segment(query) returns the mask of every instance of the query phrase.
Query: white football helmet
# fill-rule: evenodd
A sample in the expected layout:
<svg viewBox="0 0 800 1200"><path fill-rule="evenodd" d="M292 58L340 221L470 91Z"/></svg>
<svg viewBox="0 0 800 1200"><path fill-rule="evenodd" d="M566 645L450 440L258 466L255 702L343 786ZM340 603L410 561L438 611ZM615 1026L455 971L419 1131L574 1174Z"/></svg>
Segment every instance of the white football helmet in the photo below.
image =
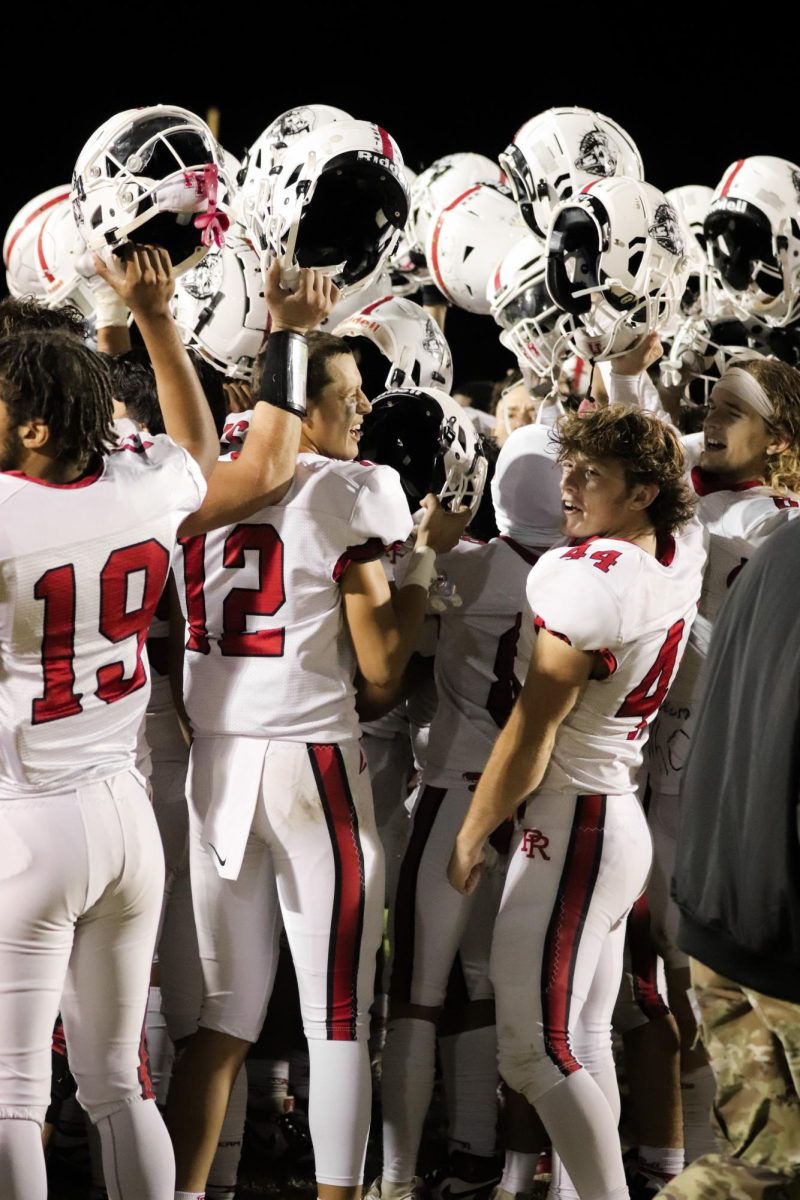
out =
<svg viewBox="0 0 800 1200"><path fill-rule="evenodd" d="M237 219L246 226L249 222L262 179L268 176L277 156L299 137L331 122L352 119L344 110L328 105L311 104L295 107L284 112L266 127L249 149L238 177L239 186L235 203Z"/></svg>
<svg viewBox="0 0 800 1200"><path fill-rule="evenodd" d="M574 319L566 333L574 350L582 357L600 360L616 357L632 347L644 334L667 326L680 303L688 267L681 227L675 210L661 191L646 183L620 176L592 181L577 196L558 205L552 215L547 238L547 287L554 302Z"/></svg>
<svg viewBox="0 0 800 1200"><path fill-rule="evenodd" d="M290 283L300 266L325 270L345 292L363 289L378 275L396 243L408 216L408 194L402 156L393 138L376 124L351 119L331 122L297 138L280 153L267 176L261 176L248 227L265 269L274 256L280 260L284 279Z"/></svg>
<svg viewBox="0 0 800 1200"><path fill-rule="evenodd" d="M268 318L263 281L258 254L242 239L241 232L232 228L232 234L223 247L212 249L201 262L177 280L171 308L184 345L194 349L229 379L251 381L255 360L264 341Z"/></svg>
<svg viewBox="0 0 800 1200"><path fill-rule="evenodd" d="M228 225L231 182L227 176L223 153L204 121L190 111L174 106L160 105L122 112L109 119L89 138L78 158L74 172L72 194L76 224L90 252L111 252L129 241L154 243L164 247L170 254L176 275L194 266L213 244L221 245Z"/></svg>
<svg viewBox="0 0 800 1200"><path fill-rule="evenodd" d="M521 369L530 369L536 376L532 386L537 386L550 376L554 356L561 342L565 353L570 351L561 333L562 312L552 301L546 287L546 253L544 245L537 236L529 232L513 245L490 277L487 287L487 298L491 314L501 329L500 342L515 355Z"/></svg>
<svg viewBox="0 0 800 1200"><path fill-rule="evenodd" d="M435 216L430 225L426 247L426 257L436 285L449 301L472 313L487 314L491 308L486 294L487 285L497 266L512 246L524 238L527 230L508 189L494 182L479 182L446 204Z"/></svg>
<svg viewBox="0 0 800 1200"><path fill-rule="evenodd" d="M453 373L451 352L443 334L436 323L422 307L409 300L389 295L366 306L333 329L334 336L346 338L364 338L371 342L389 362L389 369L382 388L437 388L449 393L452 386Z"/></svg>
<svg viewBox="0 0 800 1200"><path fill-rule="evenodd" d="M675 209L683 226L689 267L689 273L685 292L681 302L681 311L684 317L689 316L702 317L713 322L729 306L717 276L711 269L707 253L704 221L714 194L712 189L704 185L686 185L666 191L665 195Z"/></svg>
<svg viewBox="0 0 800 1200"><path fill-rule="evenodd" d="M475 184L482 181L504 183L503 173L498 164L485 156L473 153L455 153L438 159L418 175L412 187L408 233L410 249L424 255L433 218L442 208Z"/></svg>
<svg viewBox="0 0 800 1200"><path fill-rule="evenodd" d="M316 329L332 334L336 327L369 304L389 296L392 290L390 276L385 269L376 279L363 289L352 292L340 298L327 317L320 322Z"/></svg>
<svg viewBox="0 0 800 1200"><path fill-rule="evenodd" d="M398 472L412 512L418 510L420 501L428 492L434 492L445 507L454 508L463 504L475 512L480 502L487 475L487 462L479 438L469 417L458 403L440 389L428 387L392 390L376 398L362 425L360 451L371 461L391 466Z"/></svg>
<svg viewBox="0 0 800 1200"><path fill-rule="evenodd" d="M662 384L669 389L683 388L686 399L697 406L707 404L711 389L732 359L744 357L763 357L748 346L748 330L738 321L726 321L710 326L701 317L685 319L679 327L666 356L658 363Z"/></svg>
<svg viewBox="0 0 800 1200"><path fill-rule="evenodd" d="M67 197L61 204L54 206L40 226L36 244L36 254L43 287L41 298L43 304L50 308L71 304L78 308L87 319L92 319L95 309L95 298L88 281L77 269L78 259L86 249L76 228L71 205Z"/></svg>
<svg viewBox="0 0 800 1200"><path fill-rule="evenodd" d="M612 119L588 109L577 107L561 107L547 110L528 120L516 133L512 142L498 158L526 222L534 233L545 238L553 207L573 197L593 179L625 176L640 180L644 178L641 156L631 136Z"/></svg>
<svg viewBox="0 0 800 1200"><path fill-rule="evenodd" d="M40 299L46 287L39 268L37 245L40 228L48 218L55 208L69 204L70 190L69 185L63 185L48 190L34 197L15 215L6 232L3 247L3 259L6 272L6 283L10 294L15 297L32 296Z"/></svg>
<svg viewBox="0 0 800 1200"><path fill-rule="evenodd" d="M432 280L424 254L413 248L413 235L410 216L398 241L387 261L387 265L391 279L391 291L397 296L402 297L411 296L424 286L431 284ZM410 194L418 177L416 173L405 164L405 172Z"/></svg>
<svg viewBox="0 0 800 1200"><path fill-rule="evenodd" d="M704 225L709 258L725 289L741 313L772 327L784 327L800 316L800 167L785 159L769 156L754 156L737 161L728 168L714 193Z"/></svg>

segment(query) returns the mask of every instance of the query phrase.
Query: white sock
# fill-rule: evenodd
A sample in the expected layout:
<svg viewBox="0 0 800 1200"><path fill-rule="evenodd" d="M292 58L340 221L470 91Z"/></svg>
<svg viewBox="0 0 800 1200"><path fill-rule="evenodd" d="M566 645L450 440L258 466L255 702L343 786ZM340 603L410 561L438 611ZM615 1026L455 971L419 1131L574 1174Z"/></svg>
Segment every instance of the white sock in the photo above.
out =
<svg viewBox="0 0 800 1200"><path fill-rule="evenodd" d="M343 1187L360 1186L363 1176L371 1114L372 1082L367 1042L326 1041L311 1039L309 1043L310 1071L309 1126L314 1151L315 1173L318 1182Z"/></svg>
<svg viewBox="0 0 800 1200"><path fill-rule="evenodd" d="M175 1165L171 1141L154 1100L132 1102L96 1122L101 1141L103 1169L110 1200L128 1200L132 1196L138 1200L172 1200L175 1184Z"/></svg>
<svg viewBox="0 0 800 1200"><path fill-rule="evenodd" d="M248 1074L242 1066L234 1082L220 1134L217 1149L208 1176L206 1188L207 1200L233 1200L242 1148L248 1091Z"/></svg>
<svg viewBox="0 0 800 1200"><path fill-rule="evenodd" d="M383 1181L405 1185L414 1178L424 1122L431 1100L434 1082L436 1031L433 1022L409 1018L399 1018L389 1022L382 1062L383 1153Z"/></svg>
<svg viewBox="0 0 800 1200"><path fill-rule="evenodd" d="M176 1191L174 1193L174 1200L206 1200L205 1192L198 1192Z"/></svg>
<svg viewBox="0 0 800 1200"><path fill-rule="evenodd" d="M248 1057L246 1064L248 1103L257 1111L281 1114L285 1111L285 1102L289 1093L289 1085L290 1065L288 1060L254 1059Z"/></svg>
<svg viewBox="0 0 800 1200"><path fill-rule="evenodd" d="M161 1010L162 1006L161 988L150 986L148 1001L145 1017L145 1026L151 1079L156 1101L160 1108L164 1109L174 1058L174 1046L167 1032L166 1022Z"/></svg>
<svg viewBox="0 0 800 1200"><path fill-rule="evenodd" d="M707 1064L690 1071L681 1073L681 1098L683 1107L685 1159L687 1165L702 1155L719 1152L711 1125L710 1111L714 1101L716 1086L712 1070Z"/></svg>
<svg viewBox="0 0 800 1200"><path fill-rule="evenodd" d="M4 1200L47 1200L48 1190L40 1127L36 1121L17 1119L0 1119L0 1180L2 1180Z"/></svg>
<svg viewBox="0 0 800 1200"><path fill-rule="evenodd" d="M578 1193L567 1173L558 1155L553 1150L552 1157L552 1165L551 1180L547 1195L547 1200L580 1200Z"/></svg>
<svg viewBox="0 0 800 1200"><path fill-rule="evenodd" d="M506 1150L504 1167L501 1183L501 1188L509 1193L530 1196L533 1190L533 1179L535 1167L539 1157L538 1153L528 1153Z"/></svg>
<svg viewBox="0 0 800 1200"><path fill-rule="evenodd" d="M640 1145L638 1149L638 1165L643 1172L653 1176L660 1180L668 1181L680 1173L684 1167L685 1157L683 1148L659 1147Z"/></svg>
<svg viewBox="0 0 800 1200"><path fill-rule="evenodd" d="M449 1150L463 1150L474 1155L491 1157L495 1154L497 1113L497 1050L496 1027L492 1025L465 1031L439 1039L449 1118Z"/></svg>
<svg viewBox="0 0 800 1200"><path fill-rule="evenodd" d="M553 1149L560 1159L582 1200L627 1200L628 1193L616 1120L602 1090L585 1069L581 1068L563 1079L543 1095L535 1098L535 1106L551 1138ZM556 1182L556 1165L554 1160L553 1178Z"/></svg>

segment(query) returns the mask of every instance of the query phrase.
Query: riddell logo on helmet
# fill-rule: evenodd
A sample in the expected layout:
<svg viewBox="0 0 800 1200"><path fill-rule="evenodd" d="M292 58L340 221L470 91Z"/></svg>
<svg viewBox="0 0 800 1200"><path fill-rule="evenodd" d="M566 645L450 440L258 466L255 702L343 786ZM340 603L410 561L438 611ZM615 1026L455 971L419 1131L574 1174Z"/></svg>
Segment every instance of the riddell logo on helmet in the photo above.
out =
<svg viewBox="0 0 800 1200"><path fill-rule="evenodd" d="M354 325L377 332L381 329L380 324L360 315L357 315L351 318L351 323Z"/></svg>
<svg viewBox="0 0 800 1200"><path fill-rule="evenodd" d="M389 170L396 178L401 178L396 164L390 159L373 151L362 151L357 152L358 159L368 161Z"/></svg>
<svg viewBox="0 0 800 1200"><path fill-rule="evenodd" d="M745 213L747 208L747 202L742 199L738 199L727 197L720 197L712 202L709 209L710 212L721 211L725 211L737 213Z"/></svg>

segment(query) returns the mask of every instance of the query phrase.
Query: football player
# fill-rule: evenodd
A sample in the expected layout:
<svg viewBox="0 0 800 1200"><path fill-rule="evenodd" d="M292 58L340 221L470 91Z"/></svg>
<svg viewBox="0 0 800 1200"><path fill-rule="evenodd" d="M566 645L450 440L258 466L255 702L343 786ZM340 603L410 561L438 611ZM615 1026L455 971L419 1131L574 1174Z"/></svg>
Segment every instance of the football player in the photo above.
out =
<svg viewBox="0 0 800 1200"><path fill-rule="evenodd" d="M467 895L478 883L484 866L484 844L491 831L525 800L525 814L514 842L492 946L491 973L496 999L500 1070L507 1083L535 1106L577 1194L597 1200L623 1200L628 1194L618 1135L619 1099L610 1042L610 1022L621 974L626 915L646 884L651 862L651 839L635 788L645 737L681 657L696 610L706 550L683 476L683 454L673 430L640 412L611 407L583 418L568 418L556 431L562 468L563 530L574 544L545 553L530 573L527 595L538 637L521 695L494 748L456 841L448 873L454 887ZM554 1165L554 1188L562 1186Z"/></svg>

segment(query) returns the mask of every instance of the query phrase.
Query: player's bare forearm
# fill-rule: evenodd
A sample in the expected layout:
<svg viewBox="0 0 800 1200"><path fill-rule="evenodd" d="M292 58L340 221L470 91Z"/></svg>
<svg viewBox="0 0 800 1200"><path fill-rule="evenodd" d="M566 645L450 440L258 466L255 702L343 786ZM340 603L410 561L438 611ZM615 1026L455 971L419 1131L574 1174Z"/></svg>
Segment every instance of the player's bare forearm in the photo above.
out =
<svg viewBox="0 0 800 1200"><path fill-rule="evenodd" d="M415 585L402 588L392 597L380 562L351 563L341 583L345 615L355 651L359 669L366 682L380 689L393 689L398 686L411 656L416 648L427 607L427 588Z"/></svg>
<svg viewBox="0 0 800 1200"><path fill-rule="evenodd" d="M239 457L234 462L217 462L208 482L208 489L202 507L185 519L180 531L181 536L197 535L245 519L265 508L280 501L289 489L294 476L302 423L297 415L260 401L255 406L249 430Z"/></svg>
<svg viewBox="0 0 800 1200"><path fill-rule="evenodd" d="M360 721L374 721L389 713L402 701L406 699L424 682L432 678L433 658L414 653L401 677L390 687L381 687L370 683L362 677L358 678L356 684L356 707Z"/></svg>
<svg viewBox="0 0 800 1200"><path fill-rule="evenodd" d="M131 350L131 343L129 330L127 324L121 326L117 325L103 326L97 329L97 346L98 352L106 354L112 357L117 357L127 353Z"/></svg>

